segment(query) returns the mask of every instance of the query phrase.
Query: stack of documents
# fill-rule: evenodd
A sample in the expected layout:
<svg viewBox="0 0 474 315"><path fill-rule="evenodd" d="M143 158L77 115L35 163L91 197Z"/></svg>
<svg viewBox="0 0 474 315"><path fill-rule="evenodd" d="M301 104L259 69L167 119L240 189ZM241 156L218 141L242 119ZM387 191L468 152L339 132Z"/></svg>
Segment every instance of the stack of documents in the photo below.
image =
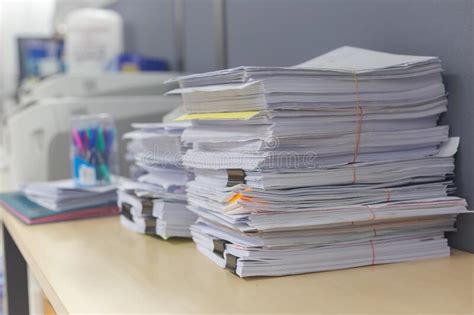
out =
<svg viewBox="0 0 474 315"><path fill-rule="evenodd" d="M116 193L116 186L112 185L91 187L78 187L72 179L63 180L47 182L31 183L23 186L22 191L28 199L43 207L53 211L63 211L72 209L87 208L95 208L116 203L117 198Z"/></svg>
<svg viewBox="0 0 474 315"><path fill-rule="evenodd" d="M116 215L120 212L119 211L115 201L112 203L102 205L82 208L67 208L59 210L51 210L41 206L30 200L21 192L0 193L0 204L8 211L26 224L38 224L63 221L82 219Z"/></svg>
<svg viewBox="0 0 474 315"><path fill-rule="evenodd" d="M170 93L182 93L185 109L191 114L187 118L208 119L204 122L198 121L195 127L184 131L183 140L194 142L194 148L185 157L186 164L193 167L232 168L254 169L270 167L276 163L290 163L280 167L297 167L309 163L319 166L324 166L351 162L367 162L409 158L420 158L435 154L440 143L448 140L448 126L438 126L437 121L440 114L446 111L447 104L446 93L440 76L441 64L438 58L391 55L349 47L343 47L293 68L243 67L180 78L182 88ZM281 154L286 154L288 162L281 160ZM221 112L241 111L232 115Z"/></svg>
<svg viewBox="0 0 474 315"><path fill-rule="evenodd" d="M187 182L193 175L182 167L182 157L187 147L181 143L181 134L189 123L154 123L152 124L133 124L134 130L123 137L129 141L127 148L129 158L133 159L135 168L140 175L133 181L125 181L120 185L118 193L118 204L121 209L121 222L123 226L133 231L147 234L158 235L165 239L172 237L190 237L190 225L196 221L196 216L186 208L186 194L185 187Z"/></svg>
<svg viewBox="0 0 474 315"><path fill-rule="evenodd" d="M443 232L453 231L456 214L467 212L465 200L451 195L456 190L453 182L454 158L459 139L448 139L449 126L438 126L439 115L447 110L446 92L441 77L441 61L435 57L396 55L350 47L342 47L294 67L242 67L178 78L181 87L171 93L181 93L187 113L177 120L193 120L193 126L184 130L182 140L194 145L183 157L184 165L195 171L195 179L187 184L188 208L200 217L190 230L199 250L222 267L227 267L241 277L285 275L446 256L451 253Z"/></svg>

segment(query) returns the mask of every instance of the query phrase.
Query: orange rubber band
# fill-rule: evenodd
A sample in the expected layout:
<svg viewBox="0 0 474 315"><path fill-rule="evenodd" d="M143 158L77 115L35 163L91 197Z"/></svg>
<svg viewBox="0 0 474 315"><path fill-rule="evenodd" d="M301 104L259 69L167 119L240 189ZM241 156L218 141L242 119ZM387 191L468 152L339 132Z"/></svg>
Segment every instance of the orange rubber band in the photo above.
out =
<svg viewBox="0 0 474 315"><path fill-rule="evenodd" d="M376 219L375 213L374 213L370 207L367 207L369 211L372 216L372 218L370 220L372 221Z"/></svg>
<svg viewBox="0 0 474 315"><path fill-rule="evenodd" d="M355 184L357 179L356 169L356 165L355 164L351 164L352 168L352 184Z"/></svg>
<svg viewBox="0 0 474 315"><path fill-rule="evenodd" d="M373 241L372 240L370 241L372 252L372 258L371 265L375 265L375 246Z"/></svg>
<svg viewBox="0 0 474 315"><path fill-rule="evenodd" d="M386 189L386 202L390 202L391 200L391 191L390 189Z"/></svg>

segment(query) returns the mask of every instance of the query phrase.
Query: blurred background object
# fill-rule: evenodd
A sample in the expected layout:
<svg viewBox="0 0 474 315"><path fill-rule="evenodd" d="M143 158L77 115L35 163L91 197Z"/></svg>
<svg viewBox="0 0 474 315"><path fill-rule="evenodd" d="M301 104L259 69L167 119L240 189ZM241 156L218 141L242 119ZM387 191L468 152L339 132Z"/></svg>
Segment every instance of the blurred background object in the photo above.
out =
<svg viewBox="0 0 474 315"><path fill-rule="evenodd" d="M133 49L125 51L122 12L103 7L119 4L119 1L46 0L37 2L23 1L0 1L2 44L0 48L3 63L0 67L2 105L0 160L0 188L7 189L27 182L49 180L68 177L70 173L67 132L70 119L73 115L109 112L116 118L119 134L128 131L131 122L161 121L162 116L179 105L178 98L162 96L174 85L163 83L178 74L164 71L171 70L168 61L157 52L145 55Z"/></svg>
<svg viewBox="0 0 474 315"><path fill-rule="evenodd" d="M71 74L99 74L105 71L108 64L116 57L123 53L123 22L121 16L114 11L95 8L83 8L69 13L65 20L65 31L64 36L65 46L64 50L65 66L65 70Z"/></svg>
<svg viewBox="0 0 474 315"><path fill-rule="evenodd" d="M54 31L56 35L64 35L66 31L66 20L69 14L80 9L87 8L96 8L105 7L117 1L118 0L56 0L53 13L53 18L52 20Z"/></svg>
<svg viewBox="0 0 474 315"><path fill-rule="evenodd" d="M132 122L152 122L161 121L164 115L178 106L181 102L178 97L162 96L175 85L163 83L177 74L172 72L154 73L138 73L125 73L94 75L75 75L69 74L54 76L39 82L30 89L22 91L19 96L19 104L7 113L8 118L4 127L4 149L9 168L8 172L10 184L16 187L24 183L35 181L42 181L67 178L71 173L69 160L70 122L72 116L102 113L109 113L114 117L119 135L128 131ZM125 160L120 159L120 171L126 171ZM119 147L120 157L125 157L124 148Z"/></svg>

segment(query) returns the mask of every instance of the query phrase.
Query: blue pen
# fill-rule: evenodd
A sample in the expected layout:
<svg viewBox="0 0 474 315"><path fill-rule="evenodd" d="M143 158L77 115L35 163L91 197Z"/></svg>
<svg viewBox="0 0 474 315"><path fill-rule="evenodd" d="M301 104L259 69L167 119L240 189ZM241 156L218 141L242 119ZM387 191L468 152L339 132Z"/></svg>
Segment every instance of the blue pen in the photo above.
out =
<svg viewBox="0 0 474 315"><path fill-rule="evenodd" d="M104 158L108 164L110 154L111 152L114 139L114 130L111 128L109 129L104 130L105 144L105 151Z"/></svg>
<svg viewBox="0 0 474 315"><path fill-rule="evenodd" d="M97 138L97 129L93 128L92 128L88 130L90 132L88 132L90 136L88 147L89 150L91 150L95 148L95 146Z"/></svg>
<svg viewBox="0 0 474 315"><path fill-rule="evenodd" d="M87 153L88 147L88 139L87 134L85 130L79 130L78 133L80 139L82 143L82 150L80 150L80 154L83 154L84 157Z"/></svg>

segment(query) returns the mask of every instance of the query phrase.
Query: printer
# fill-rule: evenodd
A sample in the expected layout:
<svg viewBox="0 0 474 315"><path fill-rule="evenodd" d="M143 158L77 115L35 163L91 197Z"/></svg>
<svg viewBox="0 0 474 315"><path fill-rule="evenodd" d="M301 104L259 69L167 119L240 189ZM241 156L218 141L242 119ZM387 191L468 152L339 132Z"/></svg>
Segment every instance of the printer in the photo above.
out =
<svg viewBox="0 0 474 315"><path fill-rule="evenodd" d="M55 180L71 177L70 146L70 121L73 115L108 113L114 117L119 136L129 131L133 122L160 122L167 113L180 106L180 98L162 95L176 86L164 82L179 74L161 71L160 73L127 73L105 74L91 77L81 76L61 75L49 78L21 90L18 103L7 110L3 128L3 148L8 167L6 172L13 189L26 182ZM119 140L119 153L121 174L126 176L125 145Z"/></svg>

